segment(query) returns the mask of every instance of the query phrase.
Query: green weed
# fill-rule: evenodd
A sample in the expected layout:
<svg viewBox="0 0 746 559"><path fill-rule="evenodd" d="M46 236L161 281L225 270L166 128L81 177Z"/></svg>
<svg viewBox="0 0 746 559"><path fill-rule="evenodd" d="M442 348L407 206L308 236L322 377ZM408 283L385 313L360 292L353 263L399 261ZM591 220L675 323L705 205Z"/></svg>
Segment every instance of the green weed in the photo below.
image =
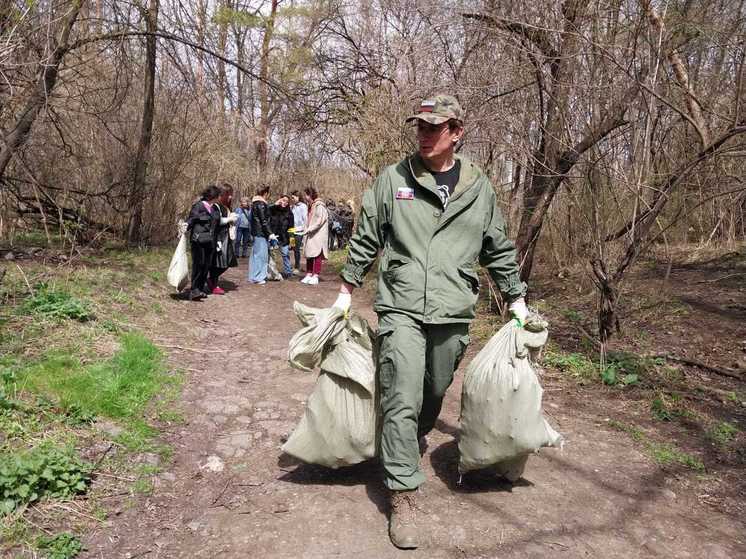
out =
<svg viewBox="0 0 746 559"><path fill-rule="evenodd" d="M41 536L36 539L36 546L46 559L71 559L77 556L82 549L82 544L78 537L68 532L64 532L53 536Z"/></svg>
<svg viewBox="0 0 746 559"><path fill-rule="evenodd" d="M656 463L663 465L674 464L679 464L700 472L705 470L704 464L697 458L678 449L674 445L663 443L656 443L648 442L647 447L648 452Z"/></svg>
<svg viewBox="0 0 746 559"><path fill-rule="evenodd" d="M543 362L547 365L558 369L569 374L577 379L584 381L590 380L596 376L597 366L586 356L579 353L571 353L567 354L546 349L543 358Z"/></svg>
<svg viewBox="0 0 746 559"><path fill-rule="evenodd" d="M90 466L77 458L70 449L62 449L46 443L29 450L17 452L7 452L0 454L0 514L8 514L20 506L38 501L44 498L69 498L86 490L90 479Z"/></svg>
<svg viewBox="0 0 746 559"><path fill-rule="evenodd" d="M731 423L723 421L721 421L709 428L706 434L707 438L719 446L725 446L733 440L739 434L739 429Z"/></svg>
<svg viewBox="0 0 746 559"><path fill-rule="evenodd" d="M611 427L629 434L633 440L643 444L645 452L657 463L661 465L674 464L672 463L680 464L697 471L702 472L705 468L703 463L697 458L682 451L670 444L651 441L641 429L633 425L629 425L615 420L610 420L607 424Z"/></svg>
<svg viewBox="0 0 746 559"><path fill-rule="evenodd" d="M43 283L35 285L33 294L24 301L19 309L19 313L26 314L41 315L56 320L71 319L83 322L93 319L93 314L89 305L65 291L55 289Z"/></svg>
<svg viewBox="0 0 746 559"><path fill-rule="evenodd" d="M571 322L577 323L582 322L583 319L580 313L572 309L568 309L563 312L564 317Z"/></svg>
<svg viewBox="0 0 746 559"><path fill-rule="evenodd" d="M608 423L609 426L617 430L627 433L636 441L642 441L645 439L645 435L643 431L635 426L626 424L615 420L610 420Z"/></svg>

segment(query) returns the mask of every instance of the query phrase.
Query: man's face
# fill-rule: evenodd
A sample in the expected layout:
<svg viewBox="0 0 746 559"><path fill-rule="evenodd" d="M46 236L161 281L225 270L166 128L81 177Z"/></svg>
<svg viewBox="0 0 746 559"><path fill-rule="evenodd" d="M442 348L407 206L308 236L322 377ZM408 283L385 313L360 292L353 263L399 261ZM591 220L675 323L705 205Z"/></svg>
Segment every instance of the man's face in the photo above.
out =
<svg viewBox="0 0 746 559"><path fill-rule="evenodd" d="M417 136L419 147L419 153L425 159L433 159L453 151L457 141L461 136L463 131L459 126L451 130L448 122L437 125L435 125L419 120L417 122Z"/></svg>

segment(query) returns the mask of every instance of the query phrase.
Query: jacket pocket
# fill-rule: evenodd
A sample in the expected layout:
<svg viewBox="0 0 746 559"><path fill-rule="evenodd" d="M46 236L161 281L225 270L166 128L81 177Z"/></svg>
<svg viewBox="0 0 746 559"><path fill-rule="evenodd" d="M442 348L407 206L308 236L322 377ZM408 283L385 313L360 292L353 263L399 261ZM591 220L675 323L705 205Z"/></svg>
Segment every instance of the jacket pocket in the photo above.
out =
<svg viewBox="0 0 746 559"><path fill-rule="evenodd" d="M411 262L407 259L397 256L391 256L386 263L386 268L382 271L382 275L389 281L394 282L403 278L402 274L404 273L406 268Z"/></svg>
<svg viewBox="0 0 746 559"><path fill-rule="evenodd" d="M479 292L480 284L479 276L472 268L466 267L459 267L458 272L461 277L467 281L473 293L476 294Z"/></svg>

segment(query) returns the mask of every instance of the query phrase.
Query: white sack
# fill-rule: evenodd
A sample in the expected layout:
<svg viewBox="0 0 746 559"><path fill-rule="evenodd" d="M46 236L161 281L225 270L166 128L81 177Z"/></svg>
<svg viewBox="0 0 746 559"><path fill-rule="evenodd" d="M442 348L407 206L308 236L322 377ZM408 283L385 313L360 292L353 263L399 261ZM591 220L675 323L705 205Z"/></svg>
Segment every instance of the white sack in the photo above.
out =
<svg viewBox="0 0 746 559"><path fill-rule="evenodd" d="M558 446L563 438L547 423L542 414L541 405L543 391L531 362L531 355L537 353L547 340L547 323L532 314L523 329L512 320L501 328L471 362L465 374L462 395L459 473L491 467L511 481L515 481L522 475L528 455L545 446Z"/></svg>
<svg viewBox="0 0 746 559"><path fill-rule="evenodd" d="M294 335L289 344L288 360L293 367L308 371L320 365L321 371L300 422L281 450L306 462L334 468L355 464L375 456L376 451L377 415L375 369L372 350L375 335L365 320L353 313L348 319L339 308L314 309L296 302L293 308L304 327Z"/></svg>
<svg viewBox="0 0 746 559"><path fill-rule="evenodd" d="M187 250L187 233L182 233L170 263L167 275L167 280L170 285L180 291L185 288L188 280L189 270Z"/></svg>
<svg viewBox="0 0 746 559"><path fill-rule="evenodd" d="M278 251L274 248L270 248L268 263L267 279L271 281L283 281L284 279L282 275L279 271L275 260L275 256Z"/></svg>

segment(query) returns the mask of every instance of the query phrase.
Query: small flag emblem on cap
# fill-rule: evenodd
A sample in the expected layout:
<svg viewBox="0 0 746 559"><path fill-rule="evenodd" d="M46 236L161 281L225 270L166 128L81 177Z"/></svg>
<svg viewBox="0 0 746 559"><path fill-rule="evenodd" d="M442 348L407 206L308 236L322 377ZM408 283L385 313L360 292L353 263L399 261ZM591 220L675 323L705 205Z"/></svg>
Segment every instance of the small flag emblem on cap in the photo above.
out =
<svg viewBox="0 0 746 559"><path fill-rule="evenodd" d="M432 112L434 108L435 104L435 100L423 100L420 106L420 112Z"/></svg>

